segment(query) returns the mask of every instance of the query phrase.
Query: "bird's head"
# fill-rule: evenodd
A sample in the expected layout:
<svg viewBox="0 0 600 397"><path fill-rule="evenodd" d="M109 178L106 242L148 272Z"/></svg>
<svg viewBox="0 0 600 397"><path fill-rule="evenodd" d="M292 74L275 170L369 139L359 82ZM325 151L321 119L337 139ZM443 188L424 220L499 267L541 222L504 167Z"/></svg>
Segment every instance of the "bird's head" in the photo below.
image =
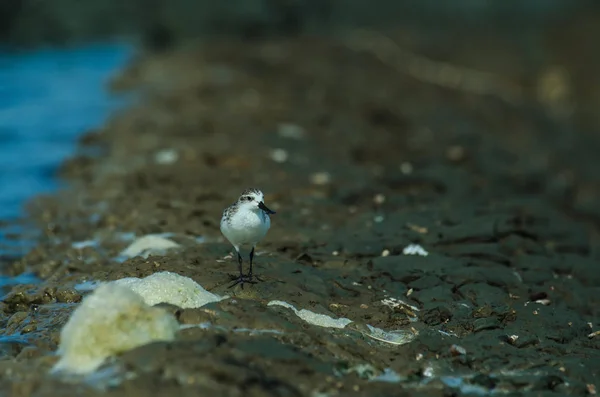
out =
<svg viewBox="0 0 600 397"><path fill-rule="evenodd" d="M244 191L241 195L238 200L238 205L242 208L251 210L256 211L262 210L268 214L275 214L276 212L269 209L264 203L264 197L263 192L257 189L252 188Z"/></svg>

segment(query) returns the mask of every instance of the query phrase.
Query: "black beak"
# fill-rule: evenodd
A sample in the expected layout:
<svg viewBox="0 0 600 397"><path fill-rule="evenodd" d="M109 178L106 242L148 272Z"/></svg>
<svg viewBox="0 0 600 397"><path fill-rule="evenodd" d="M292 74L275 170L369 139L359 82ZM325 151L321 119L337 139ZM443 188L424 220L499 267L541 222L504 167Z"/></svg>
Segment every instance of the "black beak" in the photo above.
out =
<svg viewBox="0 0 600 397"><path fill-rule="evenodd" d="M268 214L274 214L277 212L270 210L261 200L258 205L259 208L264 211Z"/></svg>

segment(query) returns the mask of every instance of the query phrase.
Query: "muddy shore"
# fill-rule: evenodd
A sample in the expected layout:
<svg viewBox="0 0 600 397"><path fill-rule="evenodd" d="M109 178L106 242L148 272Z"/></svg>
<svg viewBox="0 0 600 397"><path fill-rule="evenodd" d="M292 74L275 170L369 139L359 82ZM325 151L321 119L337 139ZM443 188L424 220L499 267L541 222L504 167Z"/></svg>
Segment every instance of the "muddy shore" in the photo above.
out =
<svg viewBox="0 0 600 397"><path fill-rule="evenodd" d="M567 81L558 69L540 68L535 88L523 83L528 76L518 54L510 53L502 43L481 41L476 62L456 48L454 57L479 68L451 67L422 56L428 45L399 34L390 42L383 35L364 34L343 40L308 38L246 42L230 40L141 57L113 81L113 90L136 90L139 100L81 141L81 148L94 148L98 156L77 155L64 164L60 175L72 184L69 190L30 203L31 215L44 232L36 249L7 268L9 275L33 271L42 282L13 287L0 302L1 339L0 392L14 397L68 395L351 396L442 396L505 393L509 395L590 395L599 387L600 354L599 350L600 258L600 190L596 169L600 138L578 127L568 117L572 97L556 94L563 86L582 87L581 80ZM115 359L128 371L74 384L49 375L62 326L85 293L76 287L84 282L147 276L160 270L188 276L213 293L233 297L198 309L171 308L181 324L213 323L220 328L186 328L173 343L154 343L126 353ZM255 269L264 281L244 288L228 289L229 275L237 271L230 247L217 228L221 213L246 187L260 187L275 214L267 239L259 246ZM181 247L161 255L114 260L134 236L168 233ZM285 308L266 306L272 300L286 301L298 308L354 321L344 329L311 326ZM366 325L406 334L406 343L395 344L367 337ZM427 256L404 251L411 244L419 245Z"/></svg>

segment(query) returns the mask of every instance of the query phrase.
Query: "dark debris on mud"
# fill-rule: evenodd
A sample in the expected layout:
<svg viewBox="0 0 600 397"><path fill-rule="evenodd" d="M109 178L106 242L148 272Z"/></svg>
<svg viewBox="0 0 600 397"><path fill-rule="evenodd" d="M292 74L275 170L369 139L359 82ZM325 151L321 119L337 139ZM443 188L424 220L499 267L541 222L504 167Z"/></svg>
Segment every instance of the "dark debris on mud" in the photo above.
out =
<svg viewBox="0 0 600 397"><path fill-rule="evenodd" d="M76 156L65 163L60 173L72 183L71 190L38 200L31 210L46 236L33 251L6 269L14 274L33 270L42 280L39 284L16 286L1 299L0 390L11 390L10 396L96 395L325 396L442 396L499 393L526 395L584 395L593 393L600 371L599 337L588 337L599 328L600 284L598 240L600 190L587 157L576 153L600 149L600 140L582 133L576 139L550 122L543 108L524 97L521 104L425 82L401 72L371 53L319 38L247 43L226 42L141 58L115 81L115 88L141 90L144 99L84 138L81 145L103 147L105 155L95 158ZM143 276L166 270L188 276L212 292L233 298L196 309L171 308L182 325L210 323L215 326L183 328L176 342L147 345L121 355L114 364L130 375L113 384L102 381L72 384L48 375L62 326L82 296L77 283ZM228 291L228 274L236 271L230 248L217 230L221 211L249 186L260 186L274 211L271 231L258 249L256 268L264 282ZM182 247L164 255L114 260L128 244L115 236L127 234L173 233ZM337 329L309 325L287 309L266 306L270 300L283 300L298 308L353 320L355 326ZM367 324L387 331L409 330L418 334L413 341L398 346L368 338L359 329ZM409 255L403 250L411 244L419 244L429 255Z"/></svg>

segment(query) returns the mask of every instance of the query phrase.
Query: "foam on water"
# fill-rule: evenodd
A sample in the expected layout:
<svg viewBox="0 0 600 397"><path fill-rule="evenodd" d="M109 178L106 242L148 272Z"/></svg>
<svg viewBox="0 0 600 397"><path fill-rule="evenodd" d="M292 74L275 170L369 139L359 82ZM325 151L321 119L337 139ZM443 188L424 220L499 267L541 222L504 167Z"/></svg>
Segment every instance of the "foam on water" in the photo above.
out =
<svg viewBox="0 0 600 397"><path fill-rule="evenodd" d="M87 296L72 314L61 331L59 348L57 352L60 358L53 368L53 372L63 372L75 374L85 374L93 372L109 358L137 347L157 341L173 341L179 328L177 320L165 310L149 306L141 296L126 287L111 283L105 283L98 287L92 294Z"/></svg>
<svg viewBox="0 0 600 397"><path fill-rule="evenodd" d="M154 273L144 278L129 277L113 281L112 283L127 287L141 296L147 305L155 305L161 303L168 303L183 308L198 308L212 302L216 302L228 298L216 295L206 290L199 284L190 278L171 272L163 271Z"/></svg>

